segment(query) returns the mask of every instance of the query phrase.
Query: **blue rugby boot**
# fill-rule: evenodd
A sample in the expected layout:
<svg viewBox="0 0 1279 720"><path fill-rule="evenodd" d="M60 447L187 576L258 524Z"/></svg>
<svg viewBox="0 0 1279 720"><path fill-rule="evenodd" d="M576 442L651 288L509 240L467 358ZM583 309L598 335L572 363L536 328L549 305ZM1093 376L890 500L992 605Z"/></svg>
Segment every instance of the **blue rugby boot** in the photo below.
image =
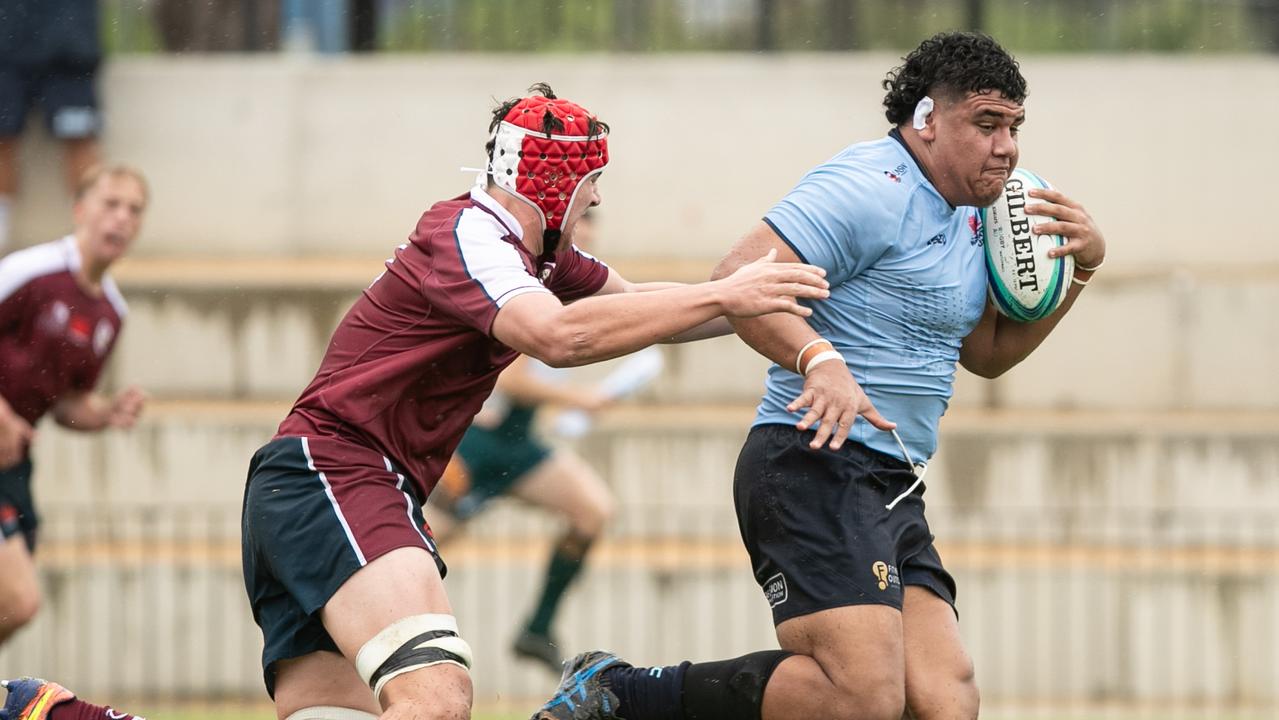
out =
<svg viewBox="0 0 1279 720"><path fill-rule="evenodd" d="M0 720L46 720L55 705L74 699L75 695L58 684L35 678L25 677L19 679L0 681L0 685L9 691L6 700L0 711Z"/></svg>
<svg viewBox="0 0 1279 720"><path fill-rule="evenodd" d="M613 654L602 651L590 651L576 656L566 663L561 682L554 697L532 716L531 720L620 720L615 713L619 705L617 696L602 682L601 676L604 671L611 668L627 668L631 666Z"/></svg>

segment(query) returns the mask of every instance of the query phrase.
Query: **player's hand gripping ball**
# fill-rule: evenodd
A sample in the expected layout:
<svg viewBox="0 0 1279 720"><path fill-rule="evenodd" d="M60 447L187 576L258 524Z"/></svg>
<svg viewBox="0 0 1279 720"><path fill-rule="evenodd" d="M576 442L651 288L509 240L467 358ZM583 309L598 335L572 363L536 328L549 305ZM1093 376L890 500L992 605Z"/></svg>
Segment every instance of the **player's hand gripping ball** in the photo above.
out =
<svg viewBox="0 0 1279 720"><path fill-rule="evenodd" d="M1003 315L1022 322L1035 321L1051 315L1063 302L1070 287L1075 265L1072 255L1050 258L1048 252L1066 244L1067 238L1053 234L1037 234L1032 231L1034 226L1056 220L1050 216L1026 214L1025 207L1036 201L1027 194L1031 188L1052 188L1047 182L1031 171L1017 167L1006 182L1004 192L993 205L981 210L990 299Z"/></svg>

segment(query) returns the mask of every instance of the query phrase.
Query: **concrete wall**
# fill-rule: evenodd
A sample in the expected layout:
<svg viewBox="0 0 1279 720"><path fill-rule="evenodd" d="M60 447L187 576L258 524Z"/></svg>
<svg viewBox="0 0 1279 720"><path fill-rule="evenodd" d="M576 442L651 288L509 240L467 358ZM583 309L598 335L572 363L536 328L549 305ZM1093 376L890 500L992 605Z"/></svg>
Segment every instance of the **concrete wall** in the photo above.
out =
<svg viewBox="0 0 1279 720"><path fill-rule="evenodd" d="M809 168L852 141L880 137L886 129L878 83L896 58L880 54L842 56L533 56L342 59L146 58L116 60L104 74L109 154L144 167L155 181L155 202L139 252L160 255L383 255L408 233L427 204L465 190L473 177L456 169L480 163L491 100L518 94L532 81L545 80L613 123L613 163L603 183L606 255L716 258ZM1270 160L1279 156L1279 137L1257 125L1279 113L1279 94L1262 90L1279 86L1279 61L1265 57L1022 57L1031 87L1022 161L1089 206L1110 238L1113 269L1182 265L1247 269L1279 263L1279 248L1268 220ZM20 207L20 237L32 243L64 229L57 208L56 152L42 143L23 155L34 171Z"/></svg>
<svg viewBox="0 0 1279 720"><path fill-rule="evenodd" d="M1273 409L1279 406L1279 315L1279 277L1191 272L1141 276L1119 272L1099 275L1055 333L1022 365L994 382L960 372L954 403L958 407L1159 409ZM245 289L228 277L221 288L178 288L165 281L139 279L122 271L131 310L110 374L117 383L137 381L159 396L234 399L265 398L292 401L313 375L333 327L358 292L359 285ZM665 348L668 369L648 397L661 402L756 402L768 362L734 337L713 341ZM356 276L372 278L380 268L378 261L352 262ZM288 262L274 263L280 273L288 273Z"/></svg>

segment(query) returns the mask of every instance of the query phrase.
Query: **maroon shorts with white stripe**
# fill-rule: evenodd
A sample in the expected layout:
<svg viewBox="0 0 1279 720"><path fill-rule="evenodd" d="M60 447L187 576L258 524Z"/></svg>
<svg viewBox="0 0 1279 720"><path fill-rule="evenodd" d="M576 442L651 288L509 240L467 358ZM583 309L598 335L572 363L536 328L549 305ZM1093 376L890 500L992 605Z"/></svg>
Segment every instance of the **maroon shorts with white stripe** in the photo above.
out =
<svg viewBox="0 0 1279 720"><path fill-rule="evenodd" d="M264 634L263 668L267 690L274 696L275 662L323 650L338 651L320 620L318 612L348 578L366 564L391 551L403 547L420 547L432 555L442 576L447 572L422 514L422 503L413 493L412 484L388 458L367 447L328 437L281 437L270 442L255 454L250 464L242 518L242 552L244 577L255 620Z"/></svg>

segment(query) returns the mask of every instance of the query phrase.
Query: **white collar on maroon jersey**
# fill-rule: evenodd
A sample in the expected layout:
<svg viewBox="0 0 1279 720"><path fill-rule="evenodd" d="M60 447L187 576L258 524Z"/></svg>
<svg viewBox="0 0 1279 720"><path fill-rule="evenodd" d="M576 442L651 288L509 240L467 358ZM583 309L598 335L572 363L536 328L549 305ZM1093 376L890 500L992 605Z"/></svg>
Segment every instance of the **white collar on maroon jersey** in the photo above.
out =
<svg viewBox="0 0 1279 720"><path fill-rule="evenodd" d="M80 269L82 261L79 248L75 238L74 234L68 234L58 242L65 255L67 263L67 267L70 272L75 273Z"/></svg>
<svg viewBox="0 0 1279 720"><path fill-rule="evenodd" d="M482 206L494 214L507 228L509 232L522 242L523 228L517 218L486 191L482 185L477 185L470 191L470 196L473 202Z"/></svg>
<svg viewBox="0 0 1279 720"><path fill-rule="evenodd" d="M109 273L104 272L100 282L102 293L112 305L118 316L122 318L128 314L128 308L122 294ZM79 245L74 234L70 234L57 241L65 255L68 271L73 275L79 272L83 261Z"/></svg>

